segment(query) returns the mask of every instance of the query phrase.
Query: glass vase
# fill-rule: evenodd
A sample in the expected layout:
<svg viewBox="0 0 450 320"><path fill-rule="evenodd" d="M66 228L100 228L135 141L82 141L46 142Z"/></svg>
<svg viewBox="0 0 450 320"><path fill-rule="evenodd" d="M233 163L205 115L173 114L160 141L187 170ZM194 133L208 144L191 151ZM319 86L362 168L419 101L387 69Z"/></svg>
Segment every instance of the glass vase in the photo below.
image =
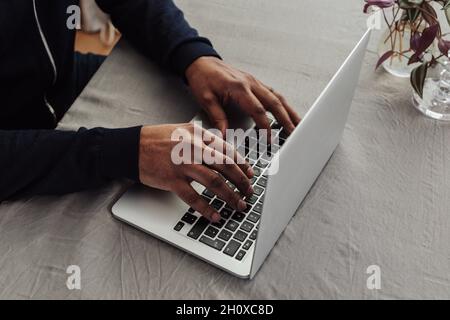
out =
<svg viewBox="0 0 450 320"><path fill-rule="evenodd" d="M444 60L440 60L433 69L428 71L424 86L422 98L413 89L413 103L416 108L425 115L433 119L444 121L450 121L450 62L448 58L444 58Z"/></svg>
<svg viewBox="0 0 450 320"><path fill-rule="evenodd" d="M387 28L382 34L378 48L378 53L379 57L391 50L396 52L382 64L383 68L389 73L397 77L406 78L410 77L411 72L418 64L414 64L408 65L408 61L413 54L413 52L410 48L411 28L418 28L414 24L412 27L410 21L395 23L391 28Z"/></svg>

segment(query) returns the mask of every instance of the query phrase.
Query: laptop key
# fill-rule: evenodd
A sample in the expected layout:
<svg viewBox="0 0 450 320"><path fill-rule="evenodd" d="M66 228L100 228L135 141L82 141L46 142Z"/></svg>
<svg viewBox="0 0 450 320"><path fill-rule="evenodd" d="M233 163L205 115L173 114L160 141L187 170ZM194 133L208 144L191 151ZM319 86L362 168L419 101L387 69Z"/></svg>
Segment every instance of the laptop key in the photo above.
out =
<svg viewBox="0 0 450 320"><path fill-rule="evenodd" d="M253 210L258 213L261 214L263 206L263 204L259 202L254 206Z"/></svg>
<svg viewBox="0 0 450 320"><path fill-rule="evenodd" d="M181 222L178 222L174 228L175 231L179 231L183 228L185 224L184 223L180 221Z"/></svg>
<svg viewBox="0 0 450 320"><path fill-rule="evenodd" d="M263 188L260 186L257 185L253 187L254 193L254 194L259 196L264 192L264 188Z"/></svg>
<svg viewBox="0 0 450 320"><path fill-rule="evenodd" d="M243 246L242 248L245 250L251 249L250 248L253 243L252 241L248 240L247 240Z"/></svg>
<svg viewBox="0 0 450 320"><path fill-rule="evenodd" d="M253 228L254 226L255 225L247 221L246 221L242 223L241 228L243 230L247 232L250 232Z"/></svg>
<svg viewBox="0 0 450 320"><path fill-rule="evenodd" d="M254 230L250 235L249 239L250 238L252 240L256 240L257 236L257 230Z"/></svg>
<svg viewBox="0 0 450 320"><path fill-rule="evenodd" d="M245 201L249 204L253 204L256 203L257 199L258 201L258 197L255 195L250 196L252 197L247 197Z"/></svg>
<svg viewBox="0 0 450 320"><path fill-rule="evenodd" d="M188 236L194 239L198 239L199 237L210 223L209 220L203 217L200 217L200 218L188 233Z"/></svg>
<svg viewBox="0 0 450 320"><path fill-rule="evenodd" d="M195 211L195 209L191 208L189 208L188 211L190 213L194 213Z"/></svg>
<svg viewBox="0 0 450 320"><path fill-rule="evenodd" d="M223 247L224 247L226 243L218 239L214 240L211 239L205 236L202 236L199 241L217 250L221 251Z"/></svg>
<svg viewBox="0 0 450 320"><path fill-rule="evenodd" d="M247 158L246 159L249 164L249 165L253 167L256 163L256 160L251 159Z"/></svg>
<svg viewBox="0 0 450 320"><path fill-rule="evenodd" d="M193 224L197 219L197 217L193 215L188 212L180 219L183 221L187 223L188 224Z"/></svg>
<svg viewBox="0 0 450 320"><path fill-rule="evenodd" d="M273 159L274 155L274 154L275 153L271 152L268 151L264 153L261 157L261 158L265 160L270 161Z"/></svg>
<svg viewBox="0 0 450 320"><path fill-rule="evenodd" d="M223 227L226 221L227 220L221 219L220 221L212 224L214 226L220 229L221 228Z"/></svg>
<svg viewBox="0 0 450 320"><path fill-rule="evenodd" d="M246 238L248 234L240 230L238 230L234 235L234 237L232 238L239 240L241 242L243 242Z"/></svg>
<svg viewBox="0 0 450 320"><path fill-rule="evenodd" d="M241 250L240 250L236 256L235 258L239 261L241 261L244 257L246 253L245 251Z"/></svg>
<svg viewBox="0 0 450 320"><path fill-rule="evenodd" d="M248 137L249 144L251 148L255 149L255 148L258 144L258 138L257 140L254 136L250 135Z"/></svg>
<svg viewBox="0 0 450 320"><path fill-rule="evenodd" d="M263 177L262 177L257 181L257 185L261 186L262 187L266 187L267 185L267 178Z"/></svg>
<svg viewBox="0 0 450 320"><path fill-rule="evenodd" d="M280 146L276 144L272 144L271 147L271 151L274 155L275 154L279 151L280 147Z"/></svg>
<svg viewBox="0 0 450 320"><path fill-rule="evenodd" d="M236 188L234 184L229 181L226 181L226 183L230 188L231 189L234 191Z"/></svg>
<svg viewBox="0 0 450 320"><path fill-rule="evenodd" d="M248 157L249 159L253 160L257 160L259 157L259 155L257 151L253 150L249 152Z"/></svg>
<svg viewBox="0 0 450 320"><path fill-rule="evenodd" d="M247 221L248 220L254 223L258 222L260 218L260 215L255 212L251 212L247 217Z"/></svg>
<svg viewBox="0 0 450 320"><path fill-rule="evenodd" d="M274 121L271 126L272 129L276 130L280 130L282 127L283 126L276 121Z"/></svg>
<svg viewBox="0 0 450 320"><path fill-rule="evenodd" d="M225 219L231 218L230 217L232 214L232 210L225 208L223 208L220 212L221 216Z"/></svg>
<svg viewBox="0 0 450 320"><path fill-rule="evenodd" d="M212 238L215 238L219 231L219 230L211 226L209 226L206 230L204 234Z"/></svg>
<svg viewBox="0 0 450 320"><path fill-rule="evenodd" d="M261 159L257 162L256 166L262 169L264 169L270 164L266 161Z"/></svg>
<svg viewBox="0 0 450 320"><path fill-rule="evenodd" d="M218 238L223 239L221 240L227 241L232 237L232 233L227 230L223 229L225 230L223 230L219 233Z"/></svg>
<svg viewBox="0 0 450 320"><path fill-rule="evenodd" d="M237 151L240 155L245 156L247 155L250 150L249 149L249 148L244 145L240 145L237 149Z"/></svg>
<svg viewBox="0 0 450 320"><path fill-rule="evenodd" d="M238 222L242 222L245 217L245 215L241 212L235 212L233 216L232 215L232 219L238 221Z"/></svg>
<svg viewBox="0 0 450 320"><path fill-rule="evenodd" d="M232 240L231 240L225 248L223 252L224 253L232 257L234 256L236 252L239 248L241 244L239 242Z"/></svg>
<svg viewBox="0 0 450 320"><path fill-rule="evenodd" d="M235 231L238 227L239 225L236 221L230 220L229 220L227 224L226 223L225 228L231 231Z"/></svg>
<svg viewBox="0 0 450 320"><path fill-rule="evenodd" d="M211 191L207 189L202 193L202 194L210 198L214 198L215 194Z"/></svg>
<svg viewBox="0 0 450 320"><path fill-rule="evenodd" d="M211 205L214 209L218 210L223 206L224 202L218 199L215 199L211 204Z"/></svg>
<svg viewBox="0 0 450 320"><path fill-rule="evenodd" d="M261 168L257 167L255 167L253 168L254 174L254 176L258 177L260 176L262 172Z"/></svg>

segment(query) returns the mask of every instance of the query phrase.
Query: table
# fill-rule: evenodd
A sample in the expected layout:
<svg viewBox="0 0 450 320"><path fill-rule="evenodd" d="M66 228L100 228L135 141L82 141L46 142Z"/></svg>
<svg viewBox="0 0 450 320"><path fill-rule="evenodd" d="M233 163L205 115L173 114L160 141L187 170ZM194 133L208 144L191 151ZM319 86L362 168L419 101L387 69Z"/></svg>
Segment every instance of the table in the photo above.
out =
<svg viewBox="0 0 450 320"><path fill-rule="evenodd" d="M129 185L125 182L117 182L98 190L58 197L37 197L1 204L0 212L0 298L34 298L95 299L99 298L254 299L329 299L450 298L450 125L424 118L411 105L411 91L407 80L394 78L381 70L374 73L377 41L373 39L363 67L361 78L341 144L254 280L240 280L114 219L110 213L111 205ZM226 61L248 71L283 93L303 115L343 61L365 29L365 17L362 13L362 1L306 0L185 0L177 2L193 25L212 40ZM121 42L62 121L61 129L76 129L81 126L121 127L142 124L176 123L189 121L198 108L181 81L164 73L128 46L125 42ZM81 290L68 290L66 286L68 265L78 265L81 269ZM368 290L366 269L372 265L380 266L381 290Z"/></svg>

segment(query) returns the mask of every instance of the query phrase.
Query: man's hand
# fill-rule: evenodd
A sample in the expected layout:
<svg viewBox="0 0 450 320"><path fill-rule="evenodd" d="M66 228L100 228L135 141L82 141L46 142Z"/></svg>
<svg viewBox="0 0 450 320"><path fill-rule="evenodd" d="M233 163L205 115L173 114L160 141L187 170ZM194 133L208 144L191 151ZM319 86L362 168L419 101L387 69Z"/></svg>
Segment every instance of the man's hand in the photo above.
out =
<svg viewBox="0 0 450 320"><path fill-rule="evenodd" d="M141 183L148 186L176 193L186 203L211 221L216 222L220 220L220 214L208 204L191 186L191 181L196 181L206 187L226 202L236 210L243 211L247 206L240 194L233 191L226 183L223 176L234 184L243 196L250 196L253 192L250 180L254 174L251 167L236 151L232 145L226 143L220 138L207 131L197 127L197 130L201 130L203 139L192 140L188 141L192 156L195 149L210 152L215 149L214 158L219 160L217 164L195 164L192 158L189 164L175 164L172 158L172 151L181 141L172 141L172 133L177 129L184 129L194 137L194 124L188 124L176 125L148 126L142 128L140 140L139 169ZM222 152L217 150L217 145L222 146ZM215 148L210 147L213 142Z"/></svg>
<svg viewBox="0 0 450 320"><path fill-rule="evenodd" d="M228 126L227 117L224 108L231 102L238 104L245 112L253 118L258 128L270 130L269 120L266 115L266 111L271 112L277 120L287 131L290 134L299 123L301 119L291 106L287 102L284 97L249 74L245 73L225 64L223 61L215 57L201 57L192 63L188 68L186 72L186 77L194 95L207 113L212 124L216 127L224 134Z"/></svg>

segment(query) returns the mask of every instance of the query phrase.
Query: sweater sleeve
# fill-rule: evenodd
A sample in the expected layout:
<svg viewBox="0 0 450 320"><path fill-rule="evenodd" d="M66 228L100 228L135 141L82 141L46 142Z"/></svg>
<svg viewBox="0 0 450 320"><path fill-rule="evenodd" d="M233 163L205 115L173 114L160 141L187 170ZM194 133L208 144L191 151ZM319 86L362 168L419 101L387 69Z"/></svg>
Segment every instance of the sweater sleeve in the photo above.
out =
<svg viewBox="0 0 450 320"><path fill-rule="evenodd" d="M206 38L200 37L197 31L189 25L185 19L182 11L174 4L172 0L96 0L100 8L110 15L114 24L133 45L150 58L167 67L182 76L184 76L187 67L198 58L204 56L213 56L220 57L213 47L210 41Z"/></svg>
<svg viewBox="0 0 450 320"><path fill-rule="evenodd" d="M0 201L22 195L56 195L79 191L96 187L114 179L123 178L139 181L139 172L138 167L140 127L120 129L113 129L97 128L89 130L82 128L76 132L49 130L28 130L12 131L0 130Z"/></svg>

